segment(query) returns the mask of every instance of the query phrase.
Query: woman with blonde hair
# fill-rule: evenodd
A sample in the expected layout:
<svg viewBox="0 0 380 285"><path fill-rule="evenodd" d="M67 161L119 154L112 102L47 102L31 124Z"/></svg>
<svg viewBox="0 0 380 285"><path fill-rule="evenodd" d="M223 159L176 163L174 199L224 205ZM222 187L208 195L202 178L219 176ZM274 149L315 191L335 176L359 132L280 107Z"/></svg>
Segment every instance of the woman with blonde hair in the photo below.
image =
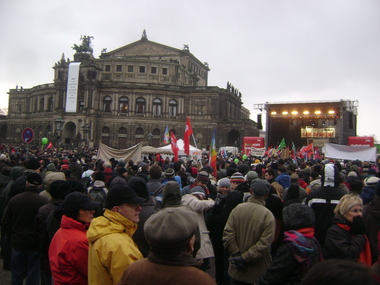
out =
<svg viewBox="0 0 380 285"><path fill-rule="evenodd" d="M277 182L272 182L271 185L275 190L277 195L280 199L282 199L282 195L284 190L282 185Z"/></svg>
<svg viewBox="0 0 380 285"><path fill-rule="evenodd" d="M333 225L328 229L325 242L325 258L350 259L354 259L366 264L371 265L371 255L369 242L367 237L365 234L366 232L362 218L363 206L363 202L359 196L355 194L345 194L340 200L334 211Z"/></svg>

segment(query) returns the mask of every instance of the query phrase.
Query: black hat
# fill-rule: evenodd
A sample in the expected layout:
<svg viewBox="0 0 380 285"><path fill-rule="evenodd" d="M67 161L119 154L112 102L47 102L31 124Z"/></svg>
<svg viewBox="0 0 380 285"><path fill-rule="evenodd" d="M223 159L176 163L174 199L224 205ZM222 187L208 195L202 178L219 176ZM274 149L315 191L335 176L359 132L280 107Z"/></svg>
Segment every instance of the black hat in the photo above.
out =
<svg viewBox="0 0 380 285"><path fill-rule="evenodd" d="M295 230L303 228L310 227L314 226L315 219L315 215L313 210L309 206L302 204L296 203L290 205L283 210L283 219L284 229L287 230Z"/></svg>
<svg viewBox="0 0 380 285"><path fill-rule="evenodd" d="M27 182L36 186L38 186L42 184L42 180L41 176L37 173L32 172L34 173L29 173L26 177Z"/></svg>
<svg viewBox="0 0 380 285"><path fill-rule="evenodd" d="M60 184L57 190L58 190L61 199L63 199L69 194L73 192L76 192L85 193L85 188L82 183L78 182L80 181L71 180L67 180Z"/></svg>
<svg viewBox="0 0 380 285"><path fill-rule="evenodd" d="M33 157L29 159L26 165L26 167L27 169L36 170L40 168L41 166L38 160L34 157Z"/></svg>
<svg viewBox="0 0 380 285"><path fill-rule="evenodd" d="M148 187L146 182L143 178L135 176L135 177L130 178L128 181L128 186L132 188L138 196L145 199L149 199L149 192Z"/></svg>
<svg viewBox="0 0 380 285"><path fill-rule="evenodd" d="M94 201L86 194L77 192L74 192L67 195L64 200L60 206L60 209L61 207L63 213L67 213L73 211L81 209L86 210L94 210L98 209L101 204L101 203Z"/></svg>
<svg viewBox="0 0 380 285"><path fill-rule="evenodd" d="M141 204L145 202L147 200L137 196L133 189L127 186L115 186L111 188L110 188L107 194L106 201L106 208L111 210L114 206L118 206L124 203L135 204Z"/></svg>

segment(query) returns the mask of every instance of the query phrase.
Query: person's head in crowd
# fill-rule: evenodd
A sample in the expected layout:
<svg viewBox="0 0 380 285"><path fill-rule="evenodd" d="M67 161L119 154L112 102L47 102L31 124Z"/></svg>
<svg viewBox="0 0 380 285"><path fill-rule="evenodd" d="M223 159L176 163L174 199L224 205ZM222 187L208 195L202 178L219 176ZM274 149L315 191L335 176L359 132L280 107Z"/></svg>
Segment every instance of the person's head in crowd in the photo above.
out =
<svg viewBox="0 0 380 285"><path fill-rule="evenodd" d="M45 190L48 192L50 192L51 185L54 181L59 180L65 180L65 176L64 173L60 172L51 172L46 175L43 181Z"/></svg>
<svg viewBox="0 0 380 285"><path fill-rule="evenodd" d="M353 194L345 194L340 200L339 204L335 207L334 211L335 215L344 217L347 221L353 222L353 219L357 216L362 216L363 208L363 202L361 198L357 195Z"/></svg>
<svg viewBox="0 0 380 285"><path fill-rule="evenodd" d="M326 187L333 187L337 188L338 187L340 183L339 172L337 167L333 164L326 164L323 170L321 179L322 185L322 186Z"/></svg>
<svg viewBox="0 0 380 285"><path fill-rule="evenodd" d="M267 169L264 175L264 178L268 181L273 181L275 179L276 175L276 174L275 170L270 168L271 169Z"/></svg>
<svg viewBox="0 0 380 285"><path fill-rule="evenodd" d="M194 187L190 190L190 194L191 194L196 197L200 200L204 200L206 195L205 190L200 186L196 186Z"/></svg>
<svg viewBox="0 0 380 285"><path fill-rule="evenodd" d="M118 167L116 171L117 175L122 177L126 177L128 173L126 168L122 167Z"/></svg>
<svg viewBox="0 0 380 285"><path fill-rule="evenodd" d="M164 173L166 179L173 179L175 176L175 172L173 168L168 168Z"/></svg>
<svg viewBox="0 0 380 285"><path fill-rule="evenodd" d="M294 203L283 209L283 223L285 231L302 229L303 228L310 228L314 226L315 220L315 215L313 210L309 206L298 203Z"/></svg>
<svg viewBox="0 0 380 285"><path fill-rule="evenodd" d="M259 199L266 199L268 195L270 189L270 185L268 181L261 179L256 179L252 181L250 188L250 190L252 197Z"/></svg>
<svg viewBox="0 0 380 285"><path fill-rule="evenodd" d="M92 200L87 194L76 192L72 192L66 196L62 203L59 207L60 207L62 213L68 217L78 221L85 224L90 223L93 218L93 215L96 209L100 207L101 203Z"/></svg>
<svg viewBox="0 0 380 285"><path fill-rule="evenodd" d="M245 182L243 175L239 172L235 172L230 178L231 188L231 190L235 190L238 185L244 182Z"/></svg>
<svg viewBox="0 0 380 285"><path fill-rule="evenodd" d="M246 164L242 164L237 167L238 172L239 172L244 176L248 173L249 169L249 166Z"/></svg>
<svg viewBox="0 0 380 285"><path fill-rule="evenodd" d="M65 181L58 186L59 198L63 200L67 195L73 192L85 193L85 188L82 183L78 182L80 181L70 180L66 180L68 181Z"/></svg>
<svg viewBox="0 0 380 285"><path fill-rule="evenodd" d="M291 173L290 180L291 184L298 184L299 175L295 173L293 173L292 175Z"/></svg>
<svg viewBox="0 0 380 285"><path fill-rule="evenodd" d="M350 188L350 192L356 194L360 195L363 188L363 182L359 179L353 179L353 180L349 182Z"/></svg>
<svg viewBox="0 0 380 285"><path fill-rule="evenodd" d="M312 173L311 171L310 178L311 176L311 181L314 180L318 179L319 177L320 179L320 176L318 172L314 171Z"/></svg>
<svg viewBox="0 0 380 285"><path fill-rule="evenodd" d="M360 284L373 285L378 284L369 267L352 260L338 259L328 259L320 262L311 267L302 281L302 285L355 285Z"/></svg>
<svg viewBox="0 0 380 285"><path fill-rule="evenodd" d="M181 202L181 194L180 190L179 185L176 181L168 181L164 186L162 194L162 208L169 207L177 207L182 205Z"/></svg>
<svg viewBox="0 0 380 285"><path fill-rule="evenodd" d="M245 180L248 181L249 185L253 180L258 179L258 173L256 171L250 170L252 171L248 171L245 176Z"/></svg>
<svg viewBox="0 0 380 285"><path fill-rule="evenodd" d="M209 180L209 173L205 171L202 171L198 172L196 179L196 185L201 186L206 186L208 184Z"/></svg>
<svg viewBox="0 0 380 285"><path fill-rule="evenodd" d="M217 191L220 193L224 194L228 194L231 190L231 186L230 179L226 177L219 180L218 179L217 186Z"/></svg>
<svg viewBox="0 0 380 285"><path fill-rule="evenodd" d="M129 187L117 186L110 188L107 194L106 199L106 208L114 212L118 213L129 220L135 223L139 222L139 216L141 209L140 203L141 204L147 200L137 196L133 189Z"/></svg>
<svg viewBox="0 0 380 285"><path fill-rule="evenodd" d="M282 198L283 192L284 190L282 185L275 181L276 182L272 182L271 184L271 188L272 186L275 190L275 193L276 191L278 197L281 198Z"/></svg>
<svg viewBox="0 0 380 285"><path fill-rule="evenodd" d="M29 173L28 173L26 177L26 187L35 187L40 188L42 184L42 179L40 175L40 174L33 172Z"/></svg>
<svg viewBox="0 0 380 285"><path fill-rule="evenodd" d="M105 175L104 172L100 171L96 171L91 174L93 180L96 181L103 181L104 183L105 179Z"/></svg>
<svg viewBox="0 0 380 285"><path fill-rule="evenodd" d="M66 181L62 180L56 180L52 182L50 186L50 190L49 192L52 198L56 200L61 200L62 198L62 196L59 191L59 186Z"/></svg>
<svg viewBox="0 0 380 285"><path fill-rule="evenodd" d="M196 213L189 208L185 207L179 207L173 208L171 207L163 209L149 217L147 221L145 222L144 227L145 236L153 254L165 258L170 258L176 256L180 256L189 255L194 250L195 234L198 228L198 221Z"/></svg>
<svg viewBox="0 0 380 285"><path fill-rule="evenodd" d="M41 165L39 161L34 157L32 157L28 159L26 165L26 169L32 170L38 173L40 172Z"/></svg>
<svg viewBox="0 0 380 285"><path fill-rule="evenodd" d="M237 173L237 169L233 167L229 167L227 170L227 177L230 178L236 171Z"/></svg>
<svg viewBox="0 0 380 285"><path fill-rule="evenodd" d="M302 197L300 197L300 193L299 186L297 184L291 184L288 189L286 195L286 200L293 199L297 199Z"/></svg>
<svg viewBox="0 0 380 285"><path fill-rule="evenodd" d="M12 168L8 166L4 166L1 170L1 174L5 176L10 176L11 170Z"/></svg>
<svg viewBox="0 0 380 285"><path fill-rule="evenodd" d="M127 185L133 189L138 196L147 200L149 200L149 192L148 187L146 182L143 178L136 176L135 177L131 177L128 181L128 183Z"/></svg>
<svg viewBox="0 0 380 285"><path fill-rule="evenodd" d="M157 180L161 179L162 173L162 169L159 165L155 164L156 165L152 165L149 170L149 174L151 179L153 179Z"/></svg>

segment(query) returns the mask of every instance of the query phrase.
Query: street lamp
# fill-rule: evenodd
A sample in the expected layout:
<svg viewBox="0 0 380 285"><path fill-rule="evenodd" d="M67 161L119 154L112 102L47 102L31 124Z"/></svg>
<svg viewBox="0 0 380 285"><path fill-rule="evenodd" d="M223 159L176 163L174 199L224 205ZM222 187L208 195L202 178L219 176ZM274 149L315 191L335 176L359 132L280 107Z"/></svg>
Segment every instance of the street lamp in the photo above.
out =
<svg viewBox="0 0 380 285"><path fill-rule="evenodd" d="M152 141L153 135L150 131L147 136L148 136L148 145L151 146L152 145Z"/></svg>
<svg viewBox="0 0 380 285"><path fill-rule="evenodd" d="M60 144L60 140L62 133L63 127L65 122L64 121L61 117L59 117L54 120L55 125L55 129L57 133L58 146L58 150L59 150Z"/></svg>
<svg viewBox="0 0 380 285"><path fill-rule="evenodd" d="M88 134L90 133L90 129L91 129L89 125L86 123L82 128L83 130L85 143L86 147L88 143Z"/></svg>

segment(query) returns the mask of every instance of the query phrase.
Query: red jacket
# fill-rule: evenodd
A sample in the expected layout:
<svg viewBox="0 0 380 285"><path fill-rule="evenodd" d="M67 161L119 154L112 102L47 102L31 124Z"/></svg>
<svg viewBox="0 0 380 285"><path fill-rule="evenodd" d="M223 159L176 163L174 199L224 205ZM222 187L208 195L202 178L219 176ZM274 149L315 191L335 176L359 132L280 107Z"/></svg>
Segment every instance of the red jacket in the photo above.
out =
<svg viewBox="0 0 380 285"><path fill-rule="evenodd" d="M88 267L88 240L86 234L88 228L88 224L84 224L77 221L64 215L61 221L61 226L54 236L49 248L49 257L51 269L55 285L72 284L80 284L87 285Z"/></svg>

